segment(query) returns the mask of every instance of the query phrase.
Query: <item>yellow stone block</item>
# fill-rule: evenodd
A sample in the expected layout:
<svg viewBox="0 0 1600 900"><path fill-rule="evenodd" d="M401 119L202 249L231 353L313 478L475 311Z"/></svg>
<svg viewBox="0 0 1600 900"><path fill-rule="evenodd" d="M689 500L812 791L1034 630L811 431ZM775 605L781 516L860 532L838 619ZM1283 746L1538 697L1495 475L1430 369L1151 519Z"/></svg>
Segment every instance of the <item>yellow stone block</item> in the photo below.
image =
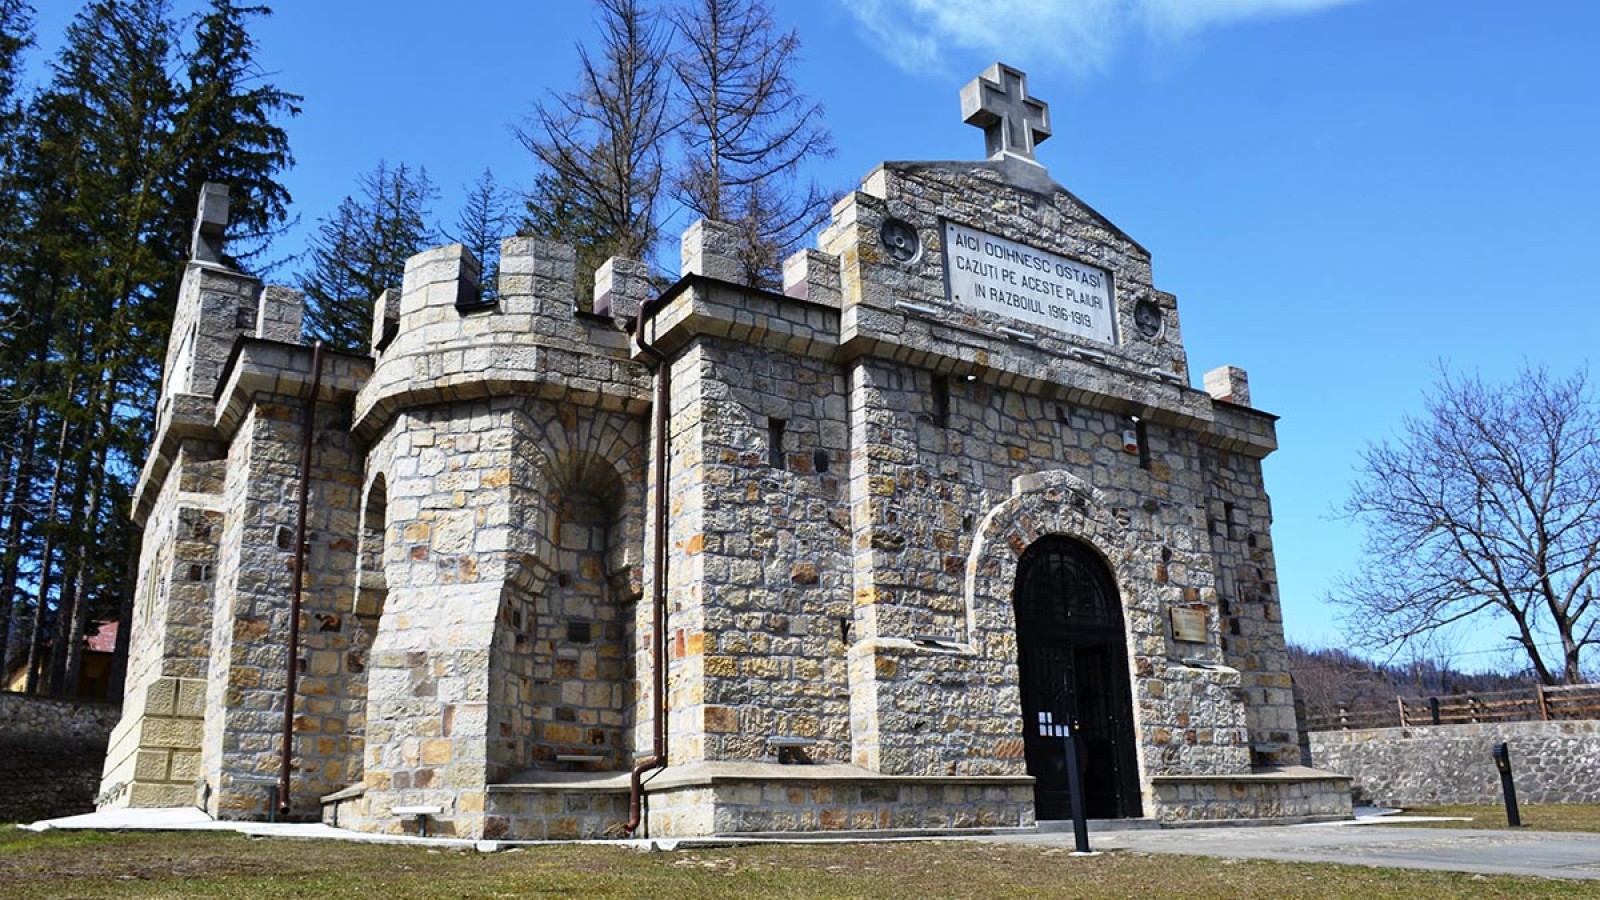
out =
<svg viewBox="0 0 1600 900"><path fill-rule="evenodd" d="M706 706L704 710L704 721L706 731L713 733L734 733L738 731L738 719L736 711L732 708L721 706Z"/></svg>
<svg viewBox="0 0 1600 900"><path fill-rule="evenodd" d="M179 681L174 710L177 716L200 718L204 716L206 705L206 682L196 679L183 679Z"/></svg>
<svg viewBox="0 0 1600 900"><path fill-rule="evenodd" d="M174 711L178 688L177 679L171 678L159 678L147 688L145 699L145 711L147 715L171 715Z"/></svg>
<svg viewBox="0 0 1600 900"><path fill-rule="evenodd" d="M140 781L155 782L160 782L168 780L170 754L166 750L150 749L137 751L134 766L134 777Z"/></svg>
<svg viewBox="0 0 1600 900"><path fill-rule="evenodd" d="M452 754L452 743L449 739L438 738L422 741L421 758L423 765L444 765L450 762Z"/></svg>
<svg viewBox="0 0 1600 900"><path fill-rule="evenodd" d="M192 785L151 784L133 783L129 788L127 806L135 808L146 808L181 807L195 805L195 791Z"/></svg>
<svg viewBox="0 0 1600 900"><path fill-rule="evenodd" d="M201 754L197 752L173 752L171 759L170 776L173 781L192 782L198 779L201 774Z"/></svg>
<svg viewBox="0 0 1600 900"><path fill-rule="evenodd" d="M142 724L140 746L180 749L199 749L201 740L202 721L193 719L151 718L147 717Z"/></svg>

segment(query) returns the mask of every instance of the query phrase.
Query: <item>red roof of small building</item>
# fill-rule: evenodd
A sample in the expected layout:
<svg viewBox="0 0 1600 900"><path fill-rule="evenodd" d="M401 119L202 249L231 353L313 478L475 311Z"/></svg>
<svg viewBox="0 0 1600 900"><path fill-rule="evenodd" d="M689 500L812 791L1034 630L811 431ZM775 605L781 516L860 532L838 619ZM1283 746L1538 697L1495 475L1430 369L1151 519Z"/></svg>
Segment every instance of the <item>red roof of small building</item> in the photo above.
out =
<svg viewBox="0 0 1600 900"><path fill-rule="evenodd" d="M91 651L109 653L115 652L116 641L120 623L114 621L98 622L98 629L95 633L85 635L84 642L85 649Z"/></svg>

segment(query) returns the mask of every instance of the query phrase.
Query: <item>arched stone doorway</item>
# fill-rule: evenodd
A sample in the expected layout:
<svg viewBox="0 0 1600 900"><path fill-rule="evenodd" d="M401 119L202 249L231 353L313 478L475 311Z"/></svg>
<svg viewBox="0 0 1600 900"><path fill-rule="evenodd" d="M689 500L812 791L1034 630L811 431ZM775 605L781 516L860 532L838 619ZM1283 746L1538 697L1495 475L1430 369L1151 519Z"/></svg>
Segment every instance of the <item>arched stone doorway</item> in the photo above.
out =
<svg viewBox="0 0 1600 900"><path fill-rule="evenodd" d="M1071 813L1064 738L1040 734L1041 715L1048 714L1052 723L1072 722L1082 780L1086 815L1090 818L1121 818L1142 816L1126 639L1120 595L1109 567L1089 546L1070 538L1051 534L1032 543L1019 559L1013 595L1016 620L1025 752L1028 773L1036 778L1035 795L1036 817L1041 820L1070 818Z"/></svg>

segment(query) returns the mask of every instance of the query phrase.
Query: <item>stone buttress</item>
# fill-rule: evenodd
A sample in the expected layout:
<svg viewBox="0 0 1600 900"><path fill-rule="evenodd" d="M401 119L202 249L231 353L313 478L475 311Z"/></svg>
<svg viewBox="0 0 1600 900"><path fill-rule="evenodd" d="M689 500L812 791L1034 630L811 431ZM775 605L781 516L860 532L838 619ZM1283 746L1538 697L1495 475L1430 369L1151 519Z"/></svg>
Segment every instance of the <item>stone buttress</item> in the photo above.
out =
<svg viewBox="0 0 1600 900"><path fill-rule="evenodd" d="M268 286L221 263L221 232L226 222L227 188L208 184L202 196L193 257L183 277L156 416L153 445L136 489L133 514L144 525L123 716L111 740L102 785L102 806L198 805L222 817L264 817L275 803L288 656L282 638L286 624L299 454L312 378L309 349L300 344L303 302L296 292ZM346 653L358 656L364 639L338 608L353 564L352 514L362 460L350 443L348 401L369 370L360 358L330 354L325 359L312 460L312 501L307 557L307 600L303 619L301 713L295 724L292 806L305 815L316 809L319 795L348 781L352 738L364 705Z"/></svg>

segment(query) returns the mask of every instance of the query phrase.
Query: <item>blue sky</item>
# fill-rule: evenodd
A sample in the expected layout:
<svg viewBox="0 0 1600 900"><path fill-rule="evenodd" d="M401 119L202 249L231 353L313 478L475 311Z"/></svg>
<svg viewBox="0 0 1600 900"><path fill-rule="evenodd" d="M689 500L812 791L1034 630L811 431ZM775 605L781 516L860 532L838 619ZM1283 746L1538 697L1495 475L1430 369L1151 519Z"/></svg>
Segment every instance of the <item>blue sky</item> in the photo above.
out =
<svg viewBox="0 0 1600 900"><path fill-rule="evenodd" d="M1345 494L1362 447L1393 433L1442 362L1503 380L1528 361L1562 372L1585 366L1600 320L1591 279L1600 229L1600 52L1600 4L1571 0L1514 3L1469 0L778 0L777 19L799 30L805 59L794 75L800 88L825 106L839 152L811 173L829 187L849 190L881 159L979 159L983 135L959 121L959 87L997 59L1026 71L1031 92L1050 104L1055 134L1038 152L1053 176L1152 250L1158 287L1177 293L1193 373L1228 363L1249 370L1255 406L1279 414L1280 451L1267 461L1280 585L1289 639L1317 646L1348 646L1324 597L1334 578L1359 566L1360 531L1329 516ZM281 87L304 95L304 115L287 124L299 165L285 177L307 230L380 158L425 167L443 192L438 211L448 220L464 188L487 166L508 183L529 183L530 161L509 130L545 91L571 88L576 42L591 36L589 5L578 0L277 0L277 14L256 27L263 62ZM39 0L39 59L52 52L76 1ZM1468 669L1493 664L1502 633L1488 629L1460 638L1455 662Z"/></svg>

